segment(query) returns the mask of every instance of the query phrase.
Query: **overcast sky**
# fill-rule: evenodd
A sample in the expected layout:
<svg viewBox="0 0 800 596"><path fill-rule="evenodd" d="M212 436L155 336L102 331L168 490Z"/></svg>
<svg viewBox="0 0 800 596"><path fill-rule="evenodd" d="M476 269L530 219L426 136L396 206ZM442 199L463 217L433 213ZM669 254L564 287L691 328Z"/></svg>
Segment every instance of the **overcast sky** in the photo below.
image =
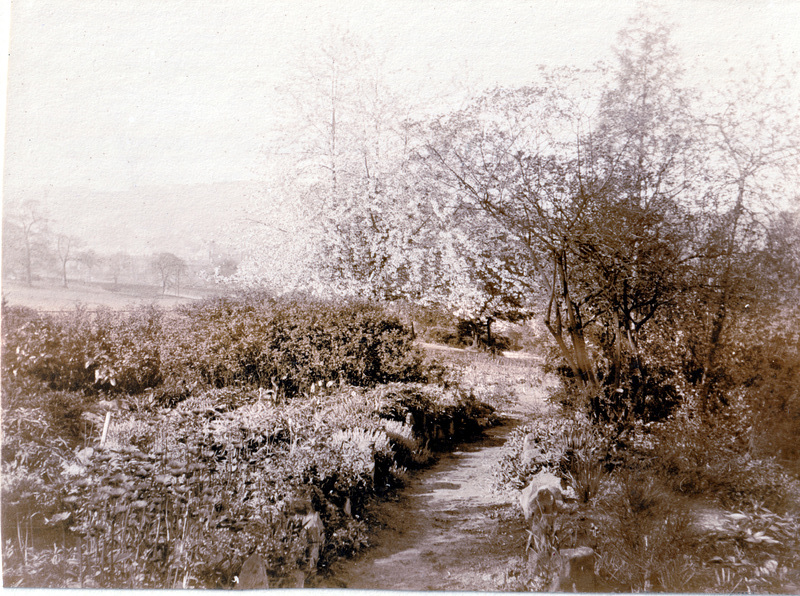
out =
<svg viewBox="0 0 800 596"><path fill-rule="evenodd" d="M637 8L633 0L374 1L176 0L16 0L12 6L4 180L7 197L22 189L82 188L87 192L127 191L164 185L224 183L253 180L275 122L275 88L286 78L287 66L300 48L317 45L319 37L334 26L351 31L390 56L393 66L404 70L407 85L443 89L454 79L466 79L472 87L525 84L536 64L587 66L598 59L609 59L615 34ZM675 39L688 61L698 61L715 73L723 72L725 58L735 63L751 57L757 44L793 60L800 60L800 0L737 2L733 0L668 1L663 4L677 27Z"/></svg>

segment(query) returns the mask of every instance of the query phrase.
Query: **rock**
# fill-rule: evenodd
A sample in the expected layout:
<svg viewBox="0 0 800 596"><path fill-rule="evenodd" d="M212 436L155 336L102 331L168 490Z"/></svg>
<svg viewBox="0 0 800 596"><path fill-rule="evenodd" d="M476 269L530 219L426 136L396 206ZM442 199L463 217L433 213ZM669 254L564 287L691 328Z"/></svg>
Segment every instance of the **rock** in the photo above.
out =
<svg viewBox="0 0 800 596"><path fill-rule="evenodd" d="M266 565L262 558L255 552L245 561L238 576L239 580L236 585L236 589L265 589L269 588L269 580Z"/></svg>
<svg viewBox="0 0 800 596"><path fill-rule="evenodd" d="M306 579L305 573L301 570L296 570L280 578L277 582L276 587L280 589L289 589L304 588Z"/></svg>
<svg viewBox="0 0 800 596"><path fill-rule="evenodd" d="M568 485L565 489L563 489L562 495L564 500L577 501L578 497L577 493L573 487Z"/></svg>
<svg viewBox="0 0 800 596"><path fill-rule="evenodd" d="M561 502L563 502L563 496L559 488L549 487L545 487L538 490L536 494L536 503L539 513L543 514L551 514L556 512Z"/></svg>
<svg viewBox="0 0 800 596"><path fill-rule="evenodd" d="M597 578L594 570L596 555L593 549L589 547L576 548L559 550L556 556L558 560L558 571L550 587L550 591L557 592L594 592L597 588Z"/></svg>
<svg viewBox="0 0 800 596"><path fill-rule="evenodd" d="M526 521L530 520L534 515L549 514L554 512L563 502L563 496L560 479L551 473L542 471L534 477L526 488L522 490L520 500L521 505Z"/></svg>

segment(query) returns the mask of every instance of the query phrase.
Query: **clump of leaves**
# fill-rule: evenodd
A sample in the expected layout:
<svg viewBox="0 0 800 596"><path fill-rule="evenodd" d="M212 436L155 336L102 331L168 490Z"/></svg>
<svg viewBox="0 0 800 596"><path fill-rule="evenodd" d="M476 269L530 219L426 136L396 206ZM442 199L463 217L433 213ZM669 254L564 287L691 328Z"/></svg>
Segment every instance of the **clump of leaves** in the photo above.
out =
<svg viewBox="0 0 800 596"><path fill-rule="evenodd" d="M628 591L684 591L693 589L694 568L698 565L698 559L693 555L695 538L691 529L691 519L685 511L674 504L660 485L640 469L623 469L614 475L615 482L601 500L603 530L598 537L598 551L600 555L600 573Z"/></svg>
<svg viewBox="0 0 800 596"><path fill-rule="evenodd" d="M722 527L707 537L702 547L702 551L714 573L713 579L716 589L729 588L733 591L770 592L782 592L792 583L796 584L800 576L797 570L800 563L800 522L796 513L779 515L761 506L726 514Z"/></svg>
<svg viewBox="0 0 800 596"><path fill-rule="evenodd" d="M559 465L559 471L562 477L566 479L575 491L580 501L584 503L588 502L598 493L605 471L605 460L608 450L606 443L595 428L584 425L572 425L564 435L564 450Z"/></svg>
<svg viewBox="0 0 800 596"><path fill-rule="evenodd" d="M160 353L161 311L152 307L142 307L130 313L122 313L103 308L91 311L81 306L68 313L50 314L12 307L3 307L3 379L34 379L51 389L84 393L115 392L136 393L161 383Z"/></svg>
<svg viewBox="0 0 800 596"><path fill-rule="evenodd" d="M673 418L652 428L650 444L642 449L652 463L653 472L664 478L675 492L691 496L704 494L712 497L725 507L740 507L756 500L775 510L785 509L793 500L794 487L797 481L772 460L754 457L752 453L752 422L747 405L740 397L733 394L727 408L712 415L701 415L689 399Z"/></svg>
<svg viewBox="0 0 800 596"><path fill-rule="evenodd" d="M578 492L591 495L595 494L604 468L607 451L607 442L598 430L580 415L566 416L559 413L551 413L536 418L513 431L506 443L505 450L496 473L499 484L519 489L527 485L533 476L544 470L548 470L568 480Z"/></svg>

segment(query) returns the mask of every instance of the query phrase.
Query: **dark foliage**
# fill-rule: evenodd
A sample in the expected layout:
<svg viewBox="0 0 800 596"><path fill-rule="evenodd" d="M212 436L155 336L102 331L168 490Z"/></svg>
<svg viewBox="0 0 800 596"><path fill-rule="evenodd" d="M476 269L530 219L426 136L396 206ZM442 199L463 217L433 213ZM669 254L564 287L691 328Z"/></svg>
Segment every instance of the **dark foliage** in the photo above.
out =
<svg viewBox="0 0 800 596"><path fill-rule="evenodd" d="M426 372L422 354L413 344L413 335L394 317L388 316L380 307L364 302L324 301L301 298L278 300L254 294L236 298L215 298L181 308L177 320L170 327L169 355L165 360L165 376L176 378L198 377L211 386L256 385L289 397L311 390L315 385L344 384L369 387L379 383L426 380Z"/></svg>
<svg viewBox="0 0 800 596"><path fill-rule="evenodd" d="M153 307L144 307L129 313L116 312L109 309L88 310L81 307L70 313L54 315L17 307L3 306L3 335L2 370L4 379L36 380L52 390L79 391L89 394L102 392L137 393L159 384L162 379L160 370L161 312Z"/></svg>
<svg viewBox="0 0 800 596"><path fill-rule="evenodd" d="M14 307L3 307L3 378L37 382L51 389L96 394L103 392L135 394L151 389L152 404L170 406L186 398L199 383L214 387L253 385L266 388L285 398L319 389L322 385L343 384L368 387L380 383L427 380L431 371L425 364L422 352L414 346L412 332L378 306L364 302L322 301L299 297L278 300L255 294L232 298L216 298L182 307L176 312L165 313L154 308L142 308L127 314L104 309L93 311L81 308L57 316Z"/></svg>

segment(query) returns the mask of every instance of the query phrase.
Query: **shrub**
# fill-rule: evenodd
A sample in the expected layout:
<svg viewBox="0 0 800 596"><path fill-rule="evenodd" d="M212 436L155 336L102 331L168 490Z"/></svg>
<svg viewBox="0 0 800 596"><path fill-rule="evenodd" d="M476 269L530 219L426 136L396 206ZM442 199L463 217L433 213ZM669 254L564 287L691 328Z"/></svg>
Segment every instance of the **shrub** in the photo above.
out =
<svg viewBox="0 0 800 596"><path fill-rule="evenodd" d="M299 298L277 300L257 295L248 295L240 298L218 298L183 307L171 332L169 357L165 369L170 376L188 377L187 371L193 371L206 382L217 387L238 384L254 384L290 396L309 391L317 384L343 384L366 386L396 381L419 381L427 378L422 352L414 346L412 334L395 318L387 316L379 307L367 303L322 301Z"/></svg>
<svg viewBox="0 0 800 596"><path fill-rule="evenodd" d="M779 324L774 324L756 337L765 337L761 342L755 342L747 335L749 341L735 341L729 356L730 374L737 389L729 392L735 400L738 392L747 407L748 418L752 424L751 438L754 455L777 458L780 462L800 475L800 442L796 441L800 433L800 309L796 309Z"/></svg>
<svg viewBox="0 0 800 596"><path fill-rule="evenodd" d="M136 394L152 388L150 406L172 406L189 396L199 381L214 387L253 385L269 389L283 397L341 384L366 386L398 381L424 381L441 373L424 362L423 353L414 345L412 333L381 308L364 302L320 301L297 297L278 300L258 295L247 295L236 298L215 298L181 307L178 311L165 314L153 308L141 308L129 314L100 309L94 312L81 308L59 315L40 314L26 309L3 307L3 379L33 380L54 389L89 393L110 392Z"/></svg>
<svg viewBox="0 0 800 596"><path fill-rule="evenodd" d="M310 574L367 543L367 527L363 519L368 499L401 481L406 463L420 465L432 457L425 445L436 442L427 434L431 428L464 433L487 423L492 413L468 396L452 390L395 386L368 390L335 388L330 396L303 396L281 405L266 397L268 392L254 388L222 388L191 396L173 408L120 413L109 429L105 449L62 444L56 454L57 437L52 433L38 401L33 408L18 407L3 419L5 439L3 455L3 510L4 536L16 536L18 521L20 540L4 550L5 580L23 586L118 587L230 587L244 560L255 551L261 555L278 586L298 569ZM416 396L420 424L406 425L408 395ZM43 557L43 543L30 543L25 536L47 536L47 550L55 543L50 557ZM318 515L324 536L321 542L314 537L308 523ZM469 417L480 417L486 420L469 424ZM61 570L47 563L58 559ZM393 411L402 421L385 416Z"/></svg>
<svg viewBox="0 0 800 596"><path fill-rule="evenodd" d="M3 379L34 379L55 390L97 393L101 391L135 393L161 383L159 347L161 314L157 309L148 307L138 309L132 313L122 313L104 309L89 311L81 307L72 312L53 315L12 307L3 307Z"/></svg>
<svg viewBox="0 0 800 596"><path fill-rule="evenodd" d="M514 430L506 443L505 451L497 471L498 482L520 490L529 483L532 477L544 469L557 474L568 481L582 498L589 499L595 494L606 463L608 444L597 429L592 427L588 420L579 416L572 417L557 414L538 417ZM524 449L527 436L528 450Z"/></svg>
<svg viewBox="0 0 800 596"><path fill-rule="evenodd" d="M777 510L783 510L790 502L795 482L774 461L754 457L751 451L752 424L747 405L740 397L732 400L728 408L710 416L703 416L693 407L691 398L670 421L653 426L650 444L642 450L653 467L654 472L665 479L674 491L688 496L704 494L714 498L723 506L736 507L755 501Z"/></svg>
<svg viewBox="0 0 800 596"><path fill-rule="evenodd" d="M385 419L403 422L412 427L415 437L420 440L420 445L426 445L433 448L461 439L469 438L478 434L485 428L496 423L497 418L492 407L477 400L473 394L465 392L457 388L443 388L439 386L418 384L400 384L396 383L377 388L371 394L382 403L378 411L379 415Z"/></svg>
<svg viewBox="0 0 800 596"><path fill-rule="evenodd" d="M435 327L433 328L426 329L423 338L427 342L451 346L458 348L464 348L470 346L472 342L461 337L454 329L448 328Z"/></svg>
<svg viewBox="0 0 800 596"><path fill-rule="evenodd" d="M613 423L622 430L638 422L648 423L666 419L680 403L680 396L673 379L675 375L668 367L652 362L642 374L628 362L622 377L623 381L620 386L615 388L611 382L611 377L606 377L602 390L588 401L588 413L590 418L600 423Z"/></svg>
<svg viewBox="0 0 800 596"><path fill-rule="evenodd" d="M581 502L587 503L597 494L605 471L605 461L608 451L607 445L595 429L585 425L581 426L573 425L567 432L564 438L564 451L559 464L559 470L562 477L566 479L575 491Z"/></svg>
<svg viewBox="0 0 800 596"><path fill-rule="evenodd" d="M645 471L629 468L618 471L614 476L616 481L601 500L603 531L599 535L598 551L600 556L599 573L628 591L686 591L695 588L692 581L698 561L690 554L695 548L688 514L673 504L669 497L652 477Z"/></svg>

